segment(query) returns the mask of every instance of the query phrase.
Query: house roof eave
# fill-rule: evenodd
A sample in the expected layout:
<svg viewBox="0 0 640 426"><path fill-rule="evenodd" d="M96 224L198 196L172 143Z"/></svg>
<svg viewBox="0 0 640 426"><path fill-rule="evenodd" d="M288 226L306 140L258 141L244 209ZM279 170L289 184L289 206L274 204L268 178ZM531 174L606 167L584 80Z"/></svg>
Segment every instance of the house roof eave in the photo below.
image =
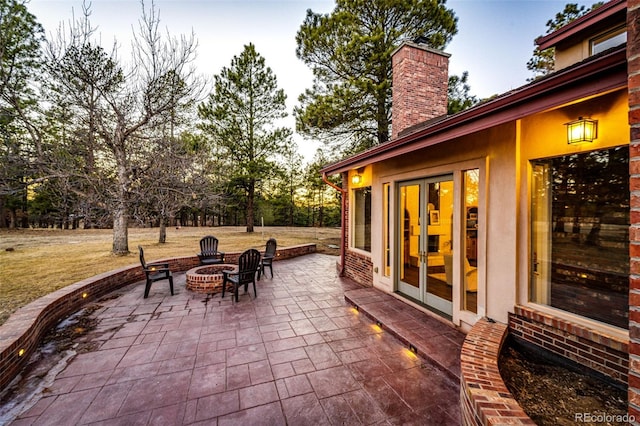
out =
<svg viewBox="0 0 640 426"><path fill-rule="evenodd" d="M541 51L557 45L571 38L588 28L592 28L604 20L618 13L626 10L627 6L627 0L612 0L567 24L555 31L547 35L539 37L535 41Z"/></svg>
<svg viewBox="0 0 640 426"><path fill-rule="evenodd" d="M562 70L461 112L405 135L324 167L321 172L331 175L400 155L418 149L430 146L514 120L585 97L591 96L625 86L627 82L626 71L626 49L622 47Z"/></svg>

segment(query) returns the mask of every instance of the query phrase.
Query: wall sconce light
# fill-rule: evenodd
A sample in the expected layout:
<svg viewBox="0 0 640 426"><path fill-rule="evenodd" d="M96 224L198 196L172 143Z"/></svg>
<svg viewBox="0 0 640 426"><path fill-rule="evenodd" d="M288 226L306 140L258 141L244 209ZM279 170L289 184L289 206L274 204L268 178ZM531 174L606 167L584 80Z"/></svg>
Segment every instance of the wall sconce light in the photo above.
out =
<svg viewBox="0 0 640 426"><path fill-rule="evenodd" d="M580 117L578 119L564 124L567 126L567 143L570 144L586 142L593 142L593 140L597 138L597 120Z"/></svg>
<svg viewBox="0 0 640 426"><path fill-rule="evenodd" d="M356 169L356 174L353 175L351 179L351 181L353 185L358 185L362 183L363 181L362 173L364 172L364 167Z"/></svg>

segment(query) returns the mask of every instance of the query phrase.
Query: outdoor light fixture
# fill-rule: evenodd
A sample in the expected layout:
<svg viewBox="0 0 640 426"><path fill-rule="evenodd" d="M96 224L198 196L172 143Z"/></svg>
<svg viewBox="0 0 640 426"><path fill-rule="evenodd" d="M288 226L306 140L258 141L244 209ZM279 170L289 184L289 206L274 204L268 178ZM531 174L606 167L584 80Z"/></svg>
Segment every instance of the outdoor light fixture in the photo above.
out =
<svg viewBox="0 0 640 426"><path fill-rule="evenodd" d="M570 144L586 142L593 142L593 140L597 138L597 120L580 117L578 119L564 124L567 126L567 143Z"/></svg>
<svg viewBox="0 0 640 426"><path fill-rule="evenodd" d="M25 354L25 348L24 350L23 348L18 351L18 356L21 357Z"/></svg>
<svg viewBox="0 0 640 426"><path fill-rule="evenodd" d="M352 176L351 181L353 185L358 185L362 183L363 181L362 173L364 172L364 167L360 168L359 167L356 171L356 174Z"/></svg>
<svg viewBox="0 0 640 426"><path fill-rule="evenodd" d="M409 344L409 349L412 353L417 354L417 349L413 344Z"/></svg>

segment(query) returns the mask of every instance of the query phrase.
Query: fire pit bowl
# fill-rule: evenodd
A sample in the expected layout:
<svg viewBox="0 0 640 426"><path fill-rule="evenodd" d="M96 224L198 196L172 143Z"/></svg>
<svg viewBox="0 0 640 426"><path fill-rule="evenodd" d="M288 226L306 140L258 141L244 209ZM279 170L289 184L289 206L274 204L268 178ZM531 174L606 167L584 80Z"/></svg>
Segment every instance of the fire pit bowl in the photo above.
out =
<svg viewBox="0 0 640 426"><path fill-rule="evenodd" d="M186 272L186 289L199 293L209 294L223 291L222 290L223 276L223 271L232 271L237 270L237 266L230 264L218 264L216 265L209 265L201 266L191 269Z"/></svg>

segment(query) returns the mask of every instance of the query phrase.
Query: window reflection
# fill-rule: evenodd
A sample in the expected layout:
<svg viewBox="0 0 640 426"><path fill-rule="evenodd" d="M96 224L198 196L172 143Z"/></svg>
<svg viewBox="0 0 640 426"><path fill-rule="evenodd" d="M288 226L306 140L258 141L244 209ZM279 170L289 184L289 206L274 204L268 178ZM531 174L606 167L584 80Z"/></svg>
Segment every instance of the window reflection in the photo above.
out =
<svg viewBox="0 0 640 426"><path fill-rule="evenodd" d="M478 207L479 185L479 169L465 170L463 175L465 214L464 223L465 235L464 244L463 303L464 309L472 312L477 313L477 296L478 276L477 272L478 244Z"/></svg>
<svg viewBox="0 0 640 426"><path fill-rule="evenodd" d="M384 262L383 275L387 277L390 276L391 263L390 252L390 210L390 183L383 183L383 210L384 230L383 234L384 240L383 242L384 246Z"/></svg>
<svg viewBox="0 0 640 426"><path fill-rule="evenodd" d="M629 191L628 146L565 156L532 163L532 219L531 300L622 328L628 328L629 218Z"/></svg>
<svg viewBox="0 0 640 426"><path fill-rule="evenodd" d="M353 246L356 248L371 252L371 187L366 187L364 188L356 189L353 191L354 211L354 227Z"/></svg>

